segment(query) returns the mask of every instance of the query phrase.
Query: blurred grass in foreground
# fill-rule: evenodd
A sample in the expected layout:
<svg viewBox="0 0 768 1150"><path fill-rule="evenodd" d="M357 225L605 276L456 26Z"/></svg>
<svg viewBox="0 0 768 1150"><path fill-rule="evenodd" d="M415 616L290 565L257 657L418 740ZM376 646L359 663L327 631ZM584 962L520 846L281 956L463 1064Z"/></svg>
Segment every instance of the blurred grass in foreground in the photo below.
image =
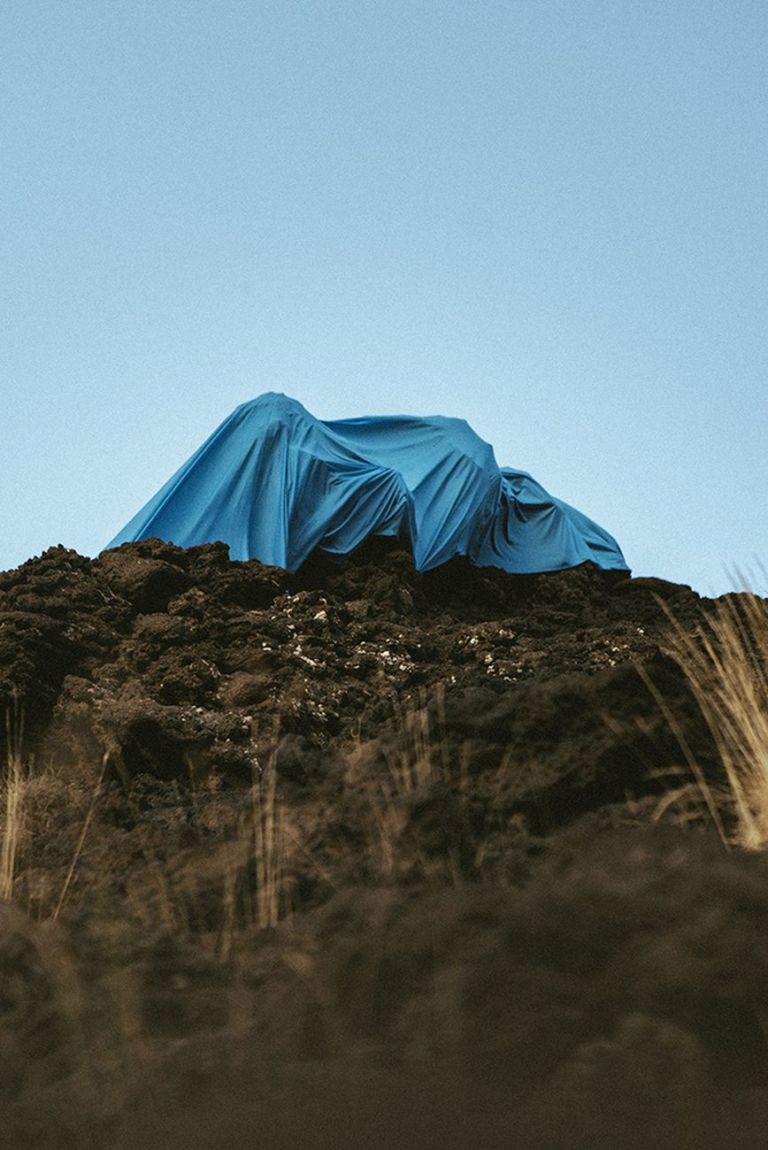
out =
<svg viewBox="0 0 768 1150"><path fill-rule="evenodd" d="M768 601L749 590L720 598L705 614L701 627L691 633L667 610L673 628L668 652L684 674L711 733L724 769L727 791L712 791L682 737L681 746L696 779L696 785L724 842L749 850L763 850L768 844Z"/></svg>

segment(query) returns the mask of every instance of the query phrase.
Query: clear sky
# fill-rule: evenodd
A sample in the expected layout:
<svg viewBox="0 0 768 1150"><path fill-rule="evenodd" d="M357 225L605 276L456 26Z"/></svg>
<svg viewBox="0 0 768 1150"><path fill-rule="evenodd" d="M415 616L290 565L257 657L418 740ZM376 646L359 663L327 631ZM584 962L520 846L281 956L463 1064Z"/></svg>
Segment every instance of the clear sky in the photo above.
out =
<svg viewBox="0 0 768 1150"><path fill-rule="evenodd" d="M617 537L634 572L686 582L705 593L727 588L726 568L768 561L768 4L761 0L4 0L0 8L0 511L0 569L13 566L55 542L95 555L236 404L267 390L284 391L321 418L403 412L460 415L494 445L498 462L528 470L549 490L594 517Z"/></svg>

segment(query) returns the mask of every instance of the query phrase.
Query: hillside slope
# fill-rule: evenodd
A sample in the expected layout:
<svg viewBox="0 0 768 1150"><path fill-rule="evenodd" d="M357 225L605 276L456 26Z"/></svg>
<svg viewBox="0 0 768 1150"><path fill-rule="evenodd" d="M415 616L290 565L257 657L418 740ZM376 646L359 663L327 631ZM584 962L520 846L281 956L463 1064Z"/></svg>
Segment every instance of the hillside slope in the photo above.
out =
<svg viewBox="0 0 768 1150"><path fill-rule="evenodd" d="M523 578L458 562L418 575L408 554L372 543L343 565L313 558L296 576L252 562L232 563L221 545L183 549L149 540L87 559L58 547L0 577L0 700L9 717L4 759L18 767L16 816L5 817L0 934L0 1059L0 1078L15 1146L134 1146L156 1144L159 1121L170 1145L253 1145L522 1146L758 1146L768 1106L765 1024L768 1019L767 864L762 856L727 851L702 816L679 736L716 787L720 770L709 732L667 647L668 611L688 630L697 626L703 602L687 587L590 568ZM666 703L664 714L637 670L641 664Z"/></svg>

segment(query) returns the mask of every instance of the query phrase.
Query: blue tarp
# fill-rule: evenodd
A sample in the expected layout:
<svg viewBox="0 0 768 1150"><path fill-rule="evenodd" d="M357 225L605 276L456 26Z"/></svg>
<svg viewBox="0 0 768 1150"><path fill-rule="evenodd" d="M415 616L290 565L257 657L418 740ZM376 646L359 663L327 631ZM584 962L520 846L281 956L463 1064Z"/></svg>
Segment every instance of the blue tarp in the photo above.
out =
<svg viewBox="0 0 768 1150"><path fill-rule="evenodd" d="M411 547L418 570L429 570L460 554L479 566L495 566L514 573L544 572L591 562L604 569L628 569L618 544L608 533L577 510L548 494L529 474L497 465L492 449L463 420L443 417L388 416L323 422L314 418L295 399L269 392L238 407L108 545L155 537L184 547L219 540L228 543L232 559L255 558L291 571L296 570L316 547L333 554L348 554L371 535L400 537Z"/></svg>

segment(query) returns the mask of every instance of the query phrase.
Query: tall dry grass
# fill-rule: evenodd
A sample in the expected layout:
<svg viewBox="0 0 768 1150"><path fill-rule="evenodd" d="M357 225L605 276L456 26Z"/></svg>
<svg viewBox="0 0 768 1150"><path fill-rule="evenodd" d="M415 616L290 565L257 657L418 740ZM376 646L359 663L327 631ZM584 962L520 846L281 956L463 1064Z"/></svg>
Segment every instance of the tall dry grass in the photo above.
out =
<svg viewBox="0 0 768 1150"><path fill-rule="evenodd" d="M25 815L24 806L26 784L23 761L24 715L18 700L14 699L13 705L6 713L6 737L7 759L0 789L0 832L2 839L0 846L0 899L10 901L13 897L16 874L17 858L23 835Z"/></svg>
<svg viewBox="0 0 768 1150"><path fill-rule="evenodd" d="M227 811L220 825L199 827L200 842L168 854L162 830L152 825L126 795L126 809L136 822L134 863L122 878L126 910L151 936L159 931L189 939L208 936L213 953L227 959L237 934L245 930L274 927L291 915L293 882L292 861L303 845L289 819L280 791L276 757L278 729L259 756L254 746L252 785L240 810ZM0 900L14 901L35 920L56 922L72 902L76 913L88 899L91 884L109 876L109 859L104 857L102 810L110 758L105 752L99 768L84 786L82 769L71 773L61 766L33 772L33 761L24 751L24 705L16 699L6 714L6 756L0 767ZM49 810L52 799L56 811L64 800L80 825L71 841L69 859L59 871L46 874L43 859L46 836L55 832Z"/></svg>
<svg viewBox="0 0 768 1150"><path fill-rule="evenodd" d="M700 627L692 634L667 610L672 626L668 651L683 672L711 733L723 766L727 789L723 792L711 789L680 731L676 732L697 787L725 842L750 850L764 849L768 844L768 601L750 590L720 598L705 615Z"/></svg>
<svg viewBox="0 0 768 1150"><path fill-rule="evenodd" d="M152 834L138 835L141 857L126 883L126 895L132 914L151 933L159 929L181 939L194 939L208 949L212 956L228 962L238 935L256 928L273 928L290 917L293 907L293 861L303 846L290 823L280 791L275 740L263 755L252 754L252 783L239 811L227 811L221 823L202 831L200 841L167 857L162 839Z"/></svg>
<svg viewBox="0 0 768 1150"><path fill-rule="evenodd" d="M406 706L396 701L392 703L396 735L392 741L381 746L382 769L370 772L371 757L375 762L379 756L371 754L371 745L358 744L347 753L345 785L349 792L361 786L371 823L367 863L371 869L389 878L397 868L398 844L408 820L408 801L419 791L437 782L443 775L442 764L426 700L424 696L417 705Z"/></svg>
<svg viewBox="0 0 768 1150"><path fill-rule="evenodd" d="M255 883L253 895L253 920L260 927L274 927L289 911L290 898L287 862L289 847L284 806L278 794L276 752L273 746L263 770L254 772L251 790L252 813L246 824L249 848L255 871Z"/></svg>
<svg viewBox="0 0 768 1150"><path fill-rule="evenodd" d="M438 682L430 693L422 690L417 699L404 703L392 701L393 732L390 737L355 746L346 753L345 786L350 793L359 792L364 797L368 820L365 848L360 852L368 873L388 881L403 868L425 872L434 870L434 859L429 863L419 832L412 827L413 806L422 800L428 803L438 791L451 792L462 810L466 811L470 786L468 768L471 752L468 744L459 755L451 754L446 732L445 685ZM447 859L450 880L459 883L461 869L457 857Z"/></svg>

